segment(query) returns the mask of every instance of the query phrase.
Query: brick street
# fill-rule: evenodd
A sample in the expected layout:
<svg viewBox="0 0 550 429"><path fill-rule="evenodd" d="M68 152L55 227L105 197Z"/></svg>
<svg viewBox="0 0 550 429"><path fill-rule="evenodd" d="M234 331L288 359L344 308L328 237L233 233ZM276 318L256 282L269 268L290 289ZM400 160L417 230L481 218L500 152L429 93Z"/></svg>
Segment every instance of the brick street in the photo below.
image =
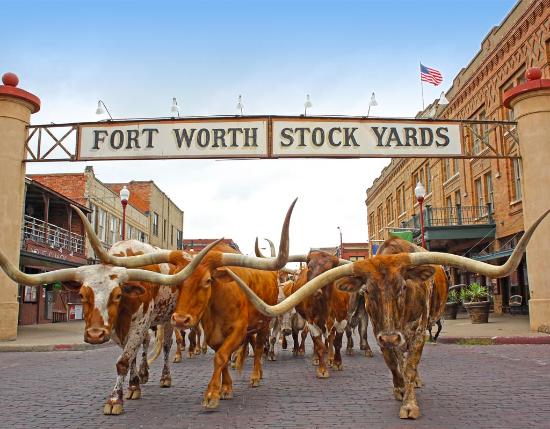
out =
<svg viewBox="0 0 550 429"><path fill-rule="evenodd" d="M201 406L202 396L211 374L212 353L172 365L172 388L164 389L158 386L161 365L159 360L153 364L149 381L142 389L142 400L125 402L125 414L120 416L104 416L102 412L104 400L115 382L114 363L119 351L117 347L77 352L0 353L2 384L0 391L0 426L4 428L96 428L138 428L142 427L193 428L233 427L304 428L344 427L363 428L548 428L550 424L550 345L469 346L445 345L427 345L420 368L426 386L417 391L422 414L418 421L403 421L398 418L399 403L393 399L390 374L377 347L373 347L376 356L369 360L357 351L352 357L344 356L345 371L332 373L329 380L317 380L311 364L310 344L305 358L294 358L289 351L278 350L278 361L264 364L264 378L260 387L252 389L247 384L252 362L249 358L241 376L232 371L234 382L234 400L221 402L217 411L204 411Z"/></svg>

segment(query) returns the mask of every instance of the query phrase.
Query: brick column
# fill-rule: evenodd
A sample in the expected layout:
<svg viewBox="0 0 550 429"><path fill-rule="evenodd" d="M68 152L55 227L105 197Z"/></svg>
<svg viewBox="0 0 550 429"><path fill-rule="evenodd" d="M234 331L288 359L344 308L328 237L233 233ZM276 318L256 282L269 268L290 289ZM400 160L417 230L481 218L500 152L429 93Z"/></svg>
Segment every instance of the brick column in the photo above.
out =
<svg viewBox="0 0 550 429"><path fill-rule="evenodd" d="M0 85L0 249L14 265L19 266L20 241L24 199L24 190L25 168L23 161L25 157L25 141L27 137L27 126L30 121L30 115L40 110L40 100L32 94L17 87L19 80L15 74L7 73L2 76L2 81L4 85ZM17 284L12 281L0 269L0 340L14 340L17 335L18 309L18 293Z"/></svg>
<svg viewBox="0 0 550 429"><path fill-rule="evenodd" d="M550 203L547 195L547 191L550 184L550 79L541 79L543 73L537 68L529 68L526 73L527 82L511 89L504 94L504 106L513 109L517 123L523 170L522 183L523 211L525 228L529 227L543 212L550 208ZM550 333L550 271L548 260L550 253L550 222L546 219L539 227L530 241L527 251L527 260L530 294L529 308L531 329L543 331Z"/></svg>

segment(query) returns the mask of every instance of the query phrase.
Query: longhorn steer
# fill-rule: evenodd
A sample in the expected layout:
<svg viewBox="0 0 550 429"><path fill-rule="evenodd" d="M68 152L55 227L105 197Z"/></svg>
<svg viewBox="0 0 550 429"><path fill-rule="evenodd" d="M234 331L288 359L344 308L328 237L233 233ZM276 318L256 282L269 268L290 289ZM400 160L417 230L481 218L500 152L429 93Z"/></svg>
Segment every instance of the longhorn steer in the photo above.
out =
<svg viewBox="0 0 550 429"><path fill-rule="evenodd" d="M203 406L207 408L217 408L220 399L231 399L233 395L232 382L228 367L228 363L232 353L240 348L242 354L237 360L237 369L242 366L244 354L251 340L254 345L254 366L250 379L251 387L257 387L262 377L261 359L264 347L269 331L269 318L257 312L249 303L245 295L226 273L223 267L232 266L239 275L243 277L263 300L275 304L278 296L277 271L285 265L288 257L288 231L291 213L296 201L294 201L288 210L283 227L278 258L262 258L240 255L232 248L224 244L219 244L214 248L182 286L180 296L171 322L177 327L184 329L194 326L200 321L203 326L208 345L215 350L214 369L211 380L204 395Z"/></svg>
<svg viewBox="0 0 550 429"><path fill-rule="evenodd" d="M111 394L104 407L104 414L121 414L123 410L123 387L126 374L130 371L129 386L126 399L141 399L140 378L136 371L136 356L139 346L143 343L145 359L148 342L148 329L153 326L164 324L170 331L170 335L166 335L164 344L165 362L161 378L161 386L167 387L171 385L168 358L171 342L171 332L170 317L176 302L178 294L177 286L165 287L181 283L196 267L212 246L206 248L191 262L182 252L157 251L152 246L133 240L116 243L107 254L82 211L73 207L82 219L92 246L104 264L84 266L31 275L20 272L0 253L0 264L8 276L18 283L34 286L57 281L72 281L80 283L79 290L82 300L85 324L84 341L91 344L102 344L111 339L123 349L116 363L117 379ZM146 359L139 371L144 383L149 376ZM175 275L167 275L170 269L168 264L157 264L169 259L173 264L173 271L181 270ZM145 269L129 269L125 267L148 266Z"/></svg>
<svg viewBox="0 0 550 429"><path fill-rule="evenodd" d="M367 310L372 321L374 333L382 351L387 365L392 373L395 398L402 402L399 414L401 418L417 419L421 414L416 400L415 387L417 383L417 370L425 340L425 332L431 318L436 319L438 314L445 305L443 292L436 286L439 280L431 281L432 277L438 277L439 269L433 265L448 265L495 278L506 276L517 268L530 238L538 225L550 211L550 209L538 219L525 233L507 262L502 266L495 266L456 255L436 252L421 252L377 255L366 260L359 261L327 271L310 281L294 294L276 306L270 306L261 301L246 284L233 273L229 272L260 312L273 317L288 310L324 286L330 284L343 277L357 277L366 284ZM341 287L359 290L348 286L353 283L346 282Z"/></svg>

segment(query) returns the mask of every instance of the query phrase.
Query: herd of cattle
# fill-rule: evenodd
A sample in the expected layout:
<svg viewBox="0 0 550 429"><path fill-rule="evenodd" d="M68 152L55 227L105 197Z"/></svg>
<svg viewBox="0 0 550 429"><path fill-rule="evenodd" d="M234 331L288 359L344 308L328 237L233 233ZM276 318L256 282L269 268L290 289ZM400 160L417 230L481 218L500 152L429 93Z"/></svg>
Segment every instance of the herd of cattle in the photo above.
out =
<svg viewBox="0 0 550 429"><path fill-rule="evenodd" d="M0 266L17 283L34 286L61 281L78 289L82 299L85 323L84 340L92 344L99 344L112 340L123 349L116 362L117 381L104 406L104 414L121 414L123 410L123 385L129 372L129 383L125 399L141 399L141 387L148 379L149 329L157 330L155 356L163 350L164 363L160 383L164 388L171 385L169 356L174 329L179 348L174 360L180 360L185 330L189 330L189 353L199 353L206 350L206 344L215 351L213 374L204 395L203 407L217 408L220 399L232 399L233 389L229 365L232 358L234 367L241 369L251 345L253 350L253 367L250 377L250 386L258 386L262 377L262 356L266 350L271 361L275 359L274 346L280 333L286 348L286 336L293 334L293 355L304 355L304 340L309 332L313 342L317 378L329 378L328 368L343 370L341 350L344 332L347 337L347 352L353 349L352 330L359 327L361 346L367 356L373 356L367 340L367 325L370 318L375 337L393 377L393 395L402 402L399 417L417 419L420 414L414 390L423 385L417 369L425 341L425 331L442 316L449 286L442 265L456 267L490 277L506 276L517 267L533 232L550 210L540 217L526 232L507 262L501 266L492 265L455 255L427 251L408 242L395 238L386 241L375 256L354 263L320 251L311 251L306 255L289 255L289 225L295 200L288 210L283 226L277 256L273 245L271 258L261 255L256 242L256 256L245 256L217 240L194 257L183 251L160 250L134 240L119 241L106 253L84 214L75 208L85 225L89 240L101 263L38 274L25 274L12 265L0 251ZM285 267L288 262L306 262L305 268L298 272ZM138 369L136 358L141 346L142 358Z"/></svg>

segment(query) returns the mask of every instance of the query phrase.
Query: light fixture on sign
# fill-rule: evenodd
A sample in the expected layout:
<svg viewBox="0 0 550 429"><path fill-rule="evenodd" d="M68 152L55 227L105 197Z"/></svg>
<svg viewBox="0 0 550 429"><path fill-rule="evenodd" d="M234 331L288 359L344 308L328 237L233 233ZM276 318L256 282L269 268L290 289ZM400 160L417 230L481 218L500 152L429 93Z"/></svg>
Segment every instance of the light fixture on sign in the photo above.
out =
<svg viewBox="0 0 550 429"><path fill-rule="evenodd" d="M172 117L176 116L173 114L177 114L178 117L180 117L179 113L179 109L176 97L173 97L172 101L172 105L170 110Z"/></svg>
<svg viewBox="0 0 550 429"><path fill-rule="evenodd" d="M449 103L449 102L445 95L444 91L442 91L440 96L438 104L441 105L448 105Z"/></svg>
<svg viewBox="0 0 550 429"><path fill-rule="evenodd" d="M111 121L113 119L107 107L103 101L102 100L98 100L98 106L96 110L96 115L103 115L106 111L108 115Z"/></svg>
<svg viewBox="0 0 550 429"><path fill-rule="evenodd" d="M369 104L367 115L368 118L370 114L370 111L371 107L379 106L376 100L375 94L373 91L371 97Z"/></svg>
<svg viewBox="0 0 550 429"><path fill-rule="evenodd" d="M306 96L306 100L304 104L304 116L307 116L307 109L312 107L312 103L310 99L310 95L308 93Z"/></svg>
<svg viewBox="0 0 550 429"><path fill-rule="evenodd" d="M242 95L238 95L238 101L236 107L237 111L239 111L241 116L243 115L243 111L244 105L242 102Z"/></svg>

